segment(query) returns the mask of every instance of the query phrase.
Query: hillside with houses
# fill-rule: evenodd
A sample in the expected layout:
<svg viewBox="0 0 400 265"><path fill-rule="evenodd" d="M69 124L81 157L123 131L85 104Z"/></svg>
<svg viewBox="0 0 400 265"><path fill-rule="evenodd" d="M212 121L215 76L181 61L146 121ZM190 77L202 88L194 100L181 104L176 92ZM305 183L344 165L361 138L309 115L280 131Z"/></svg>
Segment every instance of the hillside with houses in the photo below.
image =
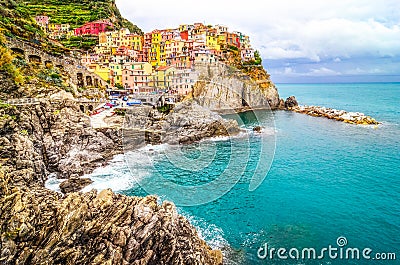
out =
<svg viewBox="0 0 400 265"><path fill-rule="evenodd" d="M86 23L79 27L72 29L69 24L53 24L50 17L41 15L34 17L38 24L48 33L50 38L55 39L71 38L83 36L96 36L98 44L90 50L82 54L82 65L99 76L113 87L128 90L132 92L145 92L168 91L183 97L191 93L193 87L198 77L193 69L196 63L207 63L211 64L219 62L229 63L229 59L234 56L238 57L241 65L261 67L261 60L257 51L252 48L249 36L237 31L229 31L228 27L220 25L211 26L201 23L183 24L176 28L156 30L143 34L132 33L128 28L118 28L108 19L99 20Z"/></svg>

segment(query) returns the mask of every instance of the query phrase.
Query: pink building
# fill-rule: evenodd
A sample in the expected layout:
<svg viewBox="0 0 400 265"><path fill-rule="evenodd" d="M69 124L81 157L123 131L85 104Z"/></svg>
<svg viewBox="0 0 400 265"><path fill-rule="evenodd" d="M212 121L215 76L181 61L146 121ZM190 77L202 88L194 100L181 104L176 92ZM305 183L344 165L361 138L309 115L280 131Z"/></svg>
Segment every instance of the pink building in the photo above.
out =
<svg viewBox="0 0 400 265"><path fill-rule="evenodd" d="M75 29L74 31L74 35L76 36L87 35L99 35L99 33L105 32L113 28L113 24L107 20L99 20L97 21L89 22L80 27Z"/></svg>
<svg viewBox="0 0 400 265"><path fill-rule="evenodd" d="M49 17L47 16L36 16L35 19L36 23L41 26L41 27L46 28L49 23Z"/></svg>
<svg viewBox="0 0 400 265"><path fill-rule="evenodd" d="M142 91L142 87L143 88L149 87L151 80L151 75L145 73L145 70L141 69L124 69L122 72L122 80L124 87L124 88L128 88L133 89L134 92L148 92L146 91Z"/></svg>
<svg viewBox="0 0 400 265"><path fill-rule="evenodd" d="M166 32L162 32L162 41L167 42L165 41L172 40L175 36L174 32L170 31L164 31Z"/></svg>

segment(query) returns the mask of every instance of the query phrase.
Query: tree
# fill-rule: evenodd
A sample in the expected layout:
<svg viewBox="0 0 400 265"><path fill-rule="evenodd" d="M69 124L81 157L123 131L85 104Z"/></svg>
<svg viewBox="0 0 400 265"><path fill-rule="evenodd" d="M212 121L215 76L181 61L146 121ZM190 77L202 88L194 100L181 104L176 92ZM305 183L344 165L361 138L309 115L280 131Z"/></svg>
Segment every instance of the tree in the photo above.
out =
<svg viewBox="0 0 400 265"><path fill-rule="evenodd" d="M262 59L258 50L257 49L254 53L255 60L254 64L257 65L261 65L262 63Z"/></svg>

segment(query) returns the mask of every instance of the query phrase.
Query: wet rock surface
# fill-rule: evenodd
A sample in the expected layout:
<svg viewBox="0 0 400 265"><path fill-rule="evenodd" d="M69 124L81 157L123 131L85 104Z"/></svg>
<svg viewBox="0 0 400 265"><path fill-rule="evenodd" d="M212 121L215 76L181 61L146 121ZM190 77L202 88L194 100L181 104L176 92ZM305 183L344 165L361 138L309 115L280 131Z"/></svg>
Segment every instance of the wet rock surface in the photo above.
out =
<svg viewBox="0 0 400 265"><path fill-rule="evenodd" d="M222 256L220 251L214 250L207 246L205 242L199 238L195 229L188 221L177 213L174 205L169 202L165 202L160 205L155 197L129 197L115 194L109 190L99 192L93 191L85 194L77 193L71 193L64 198L58 193L39 187L14 186L9 180L8 176L0 175L0 226L1 230L0 251L0 263L5 265L12 264L222 264Z"/></svg>
<svg viewBox="0 0 400 265"><path fill-rule="evenodd" d="M295 97L296 96L291 96L287 98L284 104L285 108L288 109L293 108L298 106L298 103Z"/></svg>
<svg viewBox="0 0 400 265"><path fill-rule="evenodd" d="M24 184L43 184L48 174L53 173L58 177L67 179L74 175L78 176L92 172L96 168L102 166L111 158L122 151L120 131L111 129L101 130L95 130L90 127L90 121L74 104L66 102L53 103L47 102L36 105L15 107L11 106L5 111L0 123L1 161L4 168L14 176L16 181L20 180Z"/></svg>
<svg viewBox="0 0 400 265"><path fill-rule="evenodd" d="M75 106L68 103L42 103L38 105L21 107L1 106L0 121L0 264L16 264L222 264L222 253L218 250L212 250L198 235L194 227L183 217L178 214L173 203L165 202L160 205L155 197L130 197L114 194L109 189L101 192L73 193L91 181L78 177L106 163L113 155L122 151L121 130L107 129L95 130L90 127L90 122ZM67 196L44 188L44 182L50 173L68 179L61 187Z"/></svg>
<svg viewBox="0 0 400 265"><path fill-rule="evenodd" d="M237 122L233 120L228 120L224 119L219 115L206 108L202 107L193 101L184 101L176 106L170 114L163 114L148 107L136 108L132 109L127 112L123 134L124 148L128 150L136 148L146 144L159 144L163 143L174 144L186 144L195 142L205 138L223 136L230 136L235 135L241 132Z"/></svg>
<svg viewBox="0 0 400 265"><path fill-rule="evenodd" d="M316 117L323 117L351 124L360 125L376 125L380 124L379 122L369 116L366 116L365 114L357 112L349 112L342 110L338 110L324 107L316 106L297 106L289 109L289 110L300 113L305 114Z"/></svg>
<svg viewBox="0 0 400 265"><path fill-rule="evenodd" d="M81 190L85 187L93 183L92 179L86 178L73 177L61 183L59 187L60 187L61 192L65 193L65 194L73 192L76 192Z"/></svg>

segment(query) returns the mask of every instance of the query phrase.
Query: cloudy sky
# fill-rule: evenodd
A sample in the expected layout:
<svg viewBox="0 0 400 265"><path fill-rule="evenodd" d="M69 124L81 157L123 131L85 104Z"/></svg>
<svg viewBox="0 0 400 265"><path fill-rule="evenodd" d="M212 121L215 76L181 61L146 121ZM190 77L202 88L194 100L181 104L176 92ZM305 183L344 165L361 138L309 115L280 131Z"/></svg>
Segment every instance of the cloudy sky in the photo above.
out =
<svg viewBox="0 0 400 265"><path fill-rule="evenodd" d="M275 82L365 82L400 81L400 0L322 0L318 1L310 0L297 1L293 0L248 0L244 1L232 0L205 0L199 1L185 0L154 0L150 1L116 0L118 7L123 15L146 32L158 28L176 27L180 24L198 22L227 25L232 30L238 30L250 35L253 46L260 51L263 58L263 63Z"/></svg>

